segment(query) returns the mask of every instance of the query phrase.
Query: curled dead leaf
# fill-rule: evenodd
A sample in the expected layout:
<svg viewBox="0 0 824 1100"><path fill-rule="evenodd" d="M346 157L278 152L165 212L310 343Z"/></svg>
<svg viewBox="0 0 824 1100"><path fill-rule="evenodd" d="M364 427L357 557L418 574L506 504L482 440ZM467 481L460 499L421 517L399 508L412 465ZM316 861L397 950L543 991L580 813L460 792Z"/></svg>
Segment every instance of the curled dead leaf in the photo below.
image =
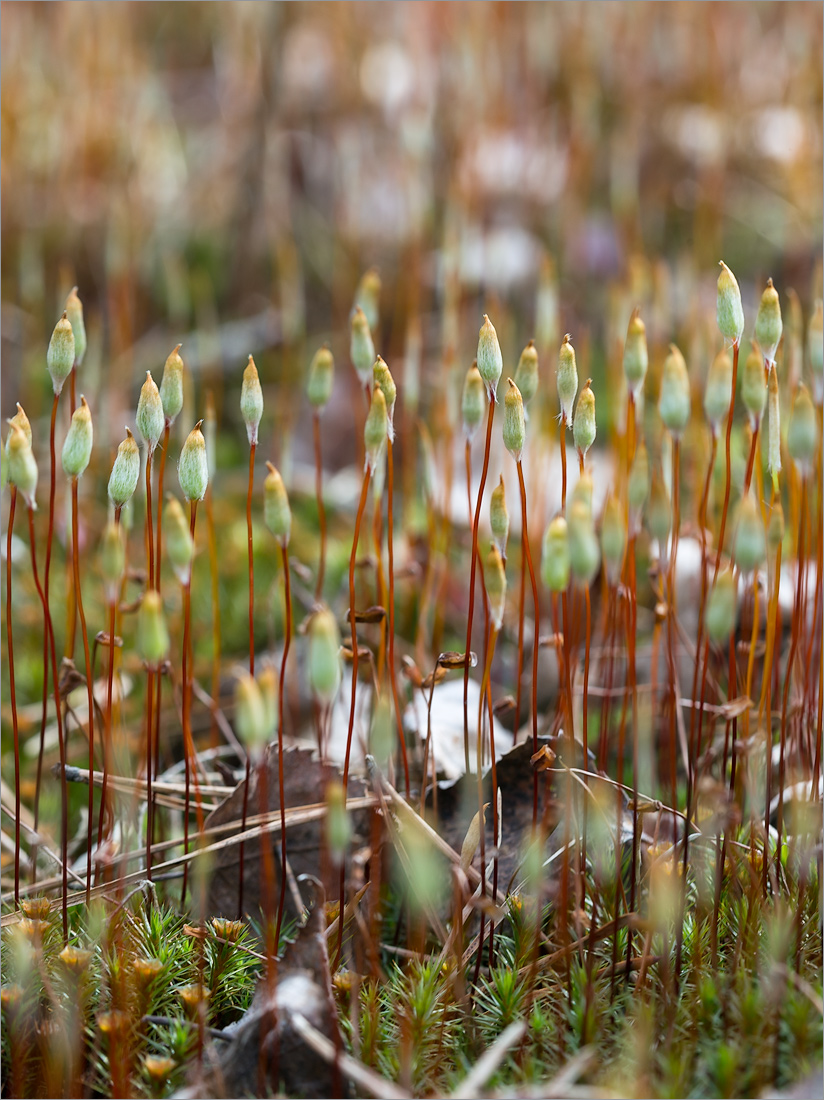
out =
<svg viewBox="0 0 824 1100"><path fill-rule="evenodd" d="M556 759L556 755L552 748L546 743L535 753L530 757L530 764L538 771L544 771L552 767Z"/></svg>
<svg viewBox="0 0 824 1100"><path fill-rule="evenodd" d="M368 624L381 622L386 616L386 609L382 606L378 605L374 605L362 611L355 610L355 622L362 623ZM351 613L347 610L346 621L351 622Z"/></svg>
<svg viewBox="0 0 824 1100"><path fill-rule="evenodd" d="M481 830L480 811L473 816L462 845L460 859L461 868L465 874L472 863L480 841ZM484 814L483 822L484 826L486 822L485 812L490 803L485 803L483 807Z"/></svg>

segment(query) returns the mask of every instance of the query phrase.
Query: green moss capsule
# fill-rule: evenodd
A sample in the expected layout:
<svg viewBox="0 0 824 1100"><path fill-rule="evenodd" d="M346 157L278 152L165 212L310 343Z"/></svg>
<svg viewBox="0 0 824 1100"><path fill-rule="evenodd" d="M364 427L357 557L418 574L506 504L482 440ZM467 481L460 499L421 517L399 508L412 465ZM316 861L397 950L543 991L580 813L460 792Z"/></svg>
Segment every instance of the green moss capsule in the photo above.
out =
<svg viewBox="0 0 824 1100"><path fill-rule="evenodd" d="M689 420L690 412L690 391L689 378L686 363L680 350L672 343L664 363L659 402L659 413L666 428L676 437L680 437Z"/></svg>
<svg viewBox="0 0 824 1100"><path fill-rule="evenodd" d="M632 313L629 323L624 347L623 368L629 390L636 399L642 390L648 367L648 352L645 325L640 316L640 312L637 307Z"/></svg>
<svg viewBox="0 0 824 1100"><path fill-rule="evenodd" d="M364 438L366 455L365 462L367 468L374 473L386 444L389 424L385 399L381 388L375 387L373 391L371 403L364 430Z"/></svg>
<svg viewBox="0 0 824 1100"><path fill-rule="evenodd" d="M162 402L158 388L152 377L151 372L147 371L145 381L141 389L137 408L136 419L137 427L151 454L154 451L163 433L165 426L165 419Z"/></svg>
<svg viewBox="0 0 824 1100"><path fill-rule="evenodd" d="M168 654L170 643L160 594L153 588L144 593L138 614L137 637L138 652L148 667L155 669L159 666Z"/></svg>
<svg viewBox="0 0 824 1100"><path fill-rule="evenodd" d="M181 450L178 466L179 483L186 499L190 501L203 499L207 491L209 475L205 439L200 429L204 421L200 420L189 434Z"/></svg>
<svg viewBox="0 0 824 1100"><path fill-rule="evenodd" d="M91 455L93 443L93 428L90 410L84 396L81 395L81 403L73 414L69 429L65 439L62 454L62 463L64 471L69 478L76 479L82 475L88 465Z"/></svg>
<svg viewBox="0 0 824 1100"><path fill-rule="evenodd" d="M812 472L816 452L817 432L815 410L807 387L801 383L798 388L792 403L787 433L787 449L804 477Z"/></svg>
<svg viewBox="0 0 824 1100"><path fill-rule="evenodd" d="M504 618L506 598L506 577L503 559L497 546L493 543L486 557L484 564L484 581L488 597L490 613L490 622L495 630L500 630Z"/></svg>
<svg viewBox="0 0 824 1100"><path fill-rule="evenodd" d="M35 496L38 478L38 469L31 445L23 429L12 420L8 420L9 426L9 434L6 441L6 470L10 484L16 487L24 498L28 507L32 510L36 510Z"/></svg>
<svg viewBox="0 0 824 1100"><path fill-rule="evenodd" d="M235 724L240 738L253 757L257 757L268 742L269 732L267 725L266 709L259 685L251 675L245 673L238 676L235 686L234 698L235 704Z"/></svg>
<svg viewBox="0 0 824 1100"><path fill-rule="evenodd" d="M77 367L81 367L87 347L87 340L84 319L83 305L78 293L78 287L74 286L66 299L65 310L71 326L74 339L74 361Z"/></svg>
<svg viewBox="0 0 824 1100"><path fill-rule="evenodd" d="M594 527L591 511L582 501L577 500L570 503L567 517L571 573L576 583L583 588L590 585L597 574L600 563L600 550Z"/></svg>
<svg viewBox="0 0 824 1100"><path fill-rule="evenodd" d="M292 516L287 493L281 475L271 462L266 462L268 473L264 483L264 522L274 537L284 546L288 545L290 537Z"/></svg>
<svg viewBox="0 0 824 1100"><path fill-rule="evenodd" d="M672 513L670 496L660 470L656 468L652 477L649 501L647 507L647 521L650 533L658 542L660 546L665 547L669 536L672 520Z"/></svg>
<svg viewBox="0 0 824 1100"><path fill-rule="evenodd" d="M758 508L752 496L748 496L740 502L737 511L735 530L734 557L737 565L744 572L749 572L761 566L766 558L766 539L763 521Z"/></svg>
<svg viewBox="0 0 824 1100"><path fill-rule="evenodd" d="M783 328L779 296L770 277L762 295L757 313L755 328L755 337L763 352L764 357L770 362L774 362L776 353L781 339Z"/></svg>
<svg viewBox="0 0 824 1100"><path fill-rule="evenodd" d="M350 357L361 382L364 387L368 386L372 378L372 369L376 357L374 345L367 317L362 308L358 307L353 312L350 324Z"/></svg>
<svg viewBox="0 0 824 1100"><path fill-rule="evenodd" d="M484 321L479 331L479 335L476 362L480 373L487 390L490 400L494 401L496 397L497 385L501 376L503 367L502 353L496 331L488 316L484 313Z"/></svg>
<svg viewBox="0 0 824 1100"><path fill-rule="evenodd" d="M537 391L539 380L539 364L538 355L534 340L530 340L521 353L516 370L514 380L521 394L525 407L528 407Z"/></svg>
<svg viewBox="0 0 824 1100"><path fill-rule="evenodd" d="M389 368L379 354L373 366L373 385L382 391L386 405L388 420L388 438L394 442L394 411L397 394L397 388Z"/></svg>
<svg viewBox="0 0 824 1100"><path fill-rule="evenodd" d="M572 425L573 408L578 388L578 378L575 351L571 341L570 334L566 334L560 349L558 366L556 379L558 395L561 409L561 421L568 427Z"/></svg>
<svg viewBox="0 0 824 1100"><path fill-rule="evenodd" d="M177 499L170 494L163 515L163 521L166 551L180 585L188 584L191 574L191 569L195 548L189 525L182 507Z"/></svg>
<svg viewBox="0 0 824 1100"><path fill-rule="evenodd" d="M124 533L119 523L109 522L105 529L101 540L99 560L100 572L105 587L107 600L111 602L117 599L122 578L124 574L126 561Z"/></svg>
<svg viewBox="0 0 824 1100"><path fill-rule="evenodd" d="M753 344L744 364L742 374L742 399L749 415L751 426L755 429L760 423L766 405L767 395L767 381L764 368L765 352L763 357L757 344Z"/></svg>
<svg viewBox="0 0 824 1100"><path fill-rule="evenodd" d="M47 368L52 380L54 394L60 394L64 384L73 369L75 358L75 344L72 326L65 310L53 331L47 353Z"/></svg>
<svg viewBox="0 0 824 1100"><path fill-rule="evenodd" d="M624 513L619 500L613 496L608 501L605 507L601 525L601 552L607 574L607 579L613 587L619 583L622 570L627 537L627 532L624 517Z"/></svg>
<svg viewBox="0 0 824 1100"><path fill-rule="evenodd" d="M462 410L463 430L466 438L471 442L483 418L486 403L484 383L477 366L477 362L473 362L467 373L464 384L462 396Z"/></svg>
<svg viewBox="0 0 824 1100"><path fill-rule="evenodd" d="M166 359L161 384L159 390L165 421L169 426L173 425L183 406L183 380L184 364L179 352L182 345L178 344Z"/></svg>
<svg viewBox="0 0 824 1100"><path fill-rule="evenodd" d="M727 640L735 627L737 610L737 597L734 579L731 571L726 568L718 577L709 597L706 613L706 624L709 637L714 642L718 644Z"/></svg>
<svg viewBox="0 0 824 1100"><path fill-rule="evenodd" d="M718 435L720 425L729 412L732 389L732 372L733 366L731 357L725 347L716 355L709 369L705 388L704 405L705 416L714 436ZM759 366L763 370L760 361Z"/></svg>
<svg viewBox="0 0 824 1100"><path fill-rule="evenodd" d="M650 489L650 475L648 453L645 445L642 441L637 448L629 474L628 487L628 499L631 518L633 522L633 529L637 530L640 525L642 513L648 498Z"/></svg>
<svg viewBox="0 0 824 1100"><path fill-rule="evenodd" d="M334 359L328 345L323 345L314 355L310 364L307 382L307 396L311 405L318 410L324 409L332 395L334 384Z"/></svg>
<svg viewBox="0 0 824 1100"><path fill-rule="evenodd" d="M337 623L331 612L326 607L313 615L309 625L308 674L311 690L317 699L327 705L332 702L337 694L341 680L340 637Z"/></svg>
<svg viewBox="0 0 824 1100"><path fill-rule="evenodd" d="M356 290L354 305L363 311L371 331L376 332L379 324L380 296L382 283L378 270L373 267L364 272Z"/></svg>
<svg viewBox="0 0 824 1100"><path fill-rule="evenodd" d="M549 523L544 534L542 546L541 577L544 584L551 592L563 592L568 588L571 569L568 528L565 517L558 515Z"/></svg>
<svg viewBox="0 0 824 1100"><path fill-rule="evenodd" d="M501 474L498 486L493 489L490 500L490 523L494 542L498 549L504 561L506 561L506 553L509 530L509 518L506 503L504 482Z"/></svg>
<svg viewBox="0 0 824 1100"><path fill-rule="evenodd" d="M267 742L277 732L278 713L278 699L279 685L277 671L272 663L265 663L259 672L257 679L264 707L266 735Z"/></svg>
<svg viewBox="0 0 824 1100"><path fill-rule="evenodd" d="M516 462L520 462L525 441L525 425L524 406L522 396L515 383L512 379L508 379L508 389L505 397L504 408L503 440L506 447Z"/></svg>
<svg viewBox="0 0 824 1100"><path fill-rule="evenodd" d="M263 395L257 368L252 355L249 355L243 375L240 402L241 414L246 427L248 440L250 445L256 445L258 441L258 431L263 412Z"/></svg>
<svg viewBox="0 0 824 1100"><path fill-rule="evenodd" d="M346 806L346 796L341 782L337 780L331 780L328 785L326 791L326 838L331 858L338 865L343 861L352 835L352 829L349 815Z"/></svg>
<svg viewBox="0 0 824 1100"><path fill-rule="evenodd" d="M719 261L722 270L717 280L717 321L718 327L724 337L734 344L739 342L744 329L744 316L740 288L734 275L723 261Z"/></svg>
<svg viewBox="0 0 824 1100"><path fill-rule="evenodd" d="M140 474L140 458L138 446L129 428L126 427L126 438L120 443L112 468L108 484L108 496L111 503L116 509L124 506L134 493Z"/></svg>
<svg viewBox="0 0 824 1100"><path fill-rule="evenodd" d="M591 379L587 379L578 399L573 425L573 437L575 445L580 454L585 458L596 437L596 424L595 401L594 393L591 387Z"/></svg>

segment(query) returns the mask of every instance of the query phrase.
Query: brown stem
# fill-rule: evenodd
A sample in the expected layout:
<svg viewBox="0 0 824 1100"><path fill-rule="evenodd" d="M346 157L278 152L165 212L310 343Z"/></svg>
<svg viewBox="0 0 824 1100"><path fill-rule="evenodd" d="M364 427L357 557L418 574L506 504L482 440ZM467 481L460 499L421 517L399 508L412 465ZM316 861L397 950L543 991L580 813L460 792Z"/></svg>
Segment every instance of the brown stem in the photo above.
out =
<svg viewBox="0 0 824 1100"><path fill-rule="evenodd" d="M464 666L463 702L465 771L468 776L470 771L469 760L468 695L469 667L468 653L470 653L474 612L476 565L476 559L478 551L478 530L482 503L489 462L495 403L494 395L490 393L485 447L481 478L473 521L469 595L465 652L468 656Z"/></svg>
<svg viewBox="0 0 824 1100"><path fill-rule="evenodd" d="M184 631L182 653L182 725L184 748L185 782L184 809L184 854L189 851L190 781L194 779L198 830L200 834L203 829L203 816L200 793L200 787L195 766L195 751L191 728L191 680L192 676L190 650L191 646L191 570L187 582L182 586L183 594ZM191 500L190 505L190 534L194 541L196 521L197 500ZM184 869L181 899L181 906L185 905L185 900L188 875L188 863L184 863Z"/></svg>
<svg viewBox="0 0 824 1100"><path fill-rule="evenodd" d="M256 442L251 442L250 447L249 470L246 511L248 551L249 593L249 667L250 675L254 677L255 669L254 636L254 571L253 548L252 513L252 500L254 477L254 466L256 446Z"/></svg>
<svg viewBox="0 0 824 1100"><path fill-rule="evenodd" d="M112 746L112 718L115 633L116 598L110 598L109 603L109 615L108 619L109 633L109 647L107 673L107 690L103 742L103 772L98 827L97 845L99 850L103 840L105 820L107 813L108 791L108 780Z"/></svg>
<svg viewBox="0 0 824 1100"><path fill-rule="evenodd" d="M672 490L673 512L672 546L668 574L667 643L668 654L669 736L670 777L672 806L677 808L677 778L676 763L677 759L676 738L677 710L676 675L673 630L677 614L676 577L676 566L680 527L680 440L676 435L673 439L672 456Z"/></svg>
<svg viewBox="0 0 824 1100"><path fill-rule="evenodd" d="M318 570L315 592L315 601L321 601L325 571L327 535L326 514L323 500L322 483L322 466L320 418L316 410L313 415L314 452L315 456L315 486L319 525L320 547Z"/></svg>
<svg viewBox="0 0 824 1100"><path fill-rule="evenodd" d="M36 588L43 608L44 626L44 647L48 644L47 651L50 657L53 689L56 711L59 753L61 772L61 835L66 837L68 832L67 807L67 782L65 772L65 746L62 709L59 693L55 643L52 620L47 599L39 579L36 556L33 511L30 507L28 516L32 570ZM68 938L67 891L68 867L67 862L63 857L62 878L63 901L62 908L64 944ZM44 683L48 685L48 666L44 664ZM43 742L41 737L39 762L42 762ZM32 861L36 861L36 848L33 848Z"/></svg>
<svg viewBox="0 0 824 1100"><path fill-rule="evenodd" d="M559 438L562 472L561 507L564 511L566 507L567 485L567 469L566 446L566 440L565 435L567 427L566 418L561 421Z"/></svg>
<svg viewBox="0 0 824 1100"><path fill-rule="evenodd" d="M534 606L534 632L532 662L531 706L533 753L538 753L538 721L537 692L539 645L539 628L540 610L539 599L529 541L525 483L523 473L522 462L518 460L517 465L521 502L523 547L529 572ZM537 825L538 797L538 770L533 772L533 830Z"/></svg>
<svg viewBox="0 0 824 1100"><path fill-rule="evenodd" d="M516 674L516 698L514 722L514 738L517 739L520 728L523 664L524 628L526 572L526 543L524 534L523 519L524 514L522 510L521 550L519 588L518 633L518 644Z"/></svg>
<svg viewBox="0 0 824 1100"><path fill-rule="evenodd" d="M777 831L777 859L780 864L783 824L786 742L789 695L793 670L798 644L800 626L804 619L805 609L802 593L804 554L804 543L807 503L807 475L802 475L797 560L797 577L795 601L793 608L790 649L786 667L782 703L782 717L780 730L779 783L776 827Z"/></svg>
<svg viewBox="0 0 824 1100"><path fill-rule="evenodd" d="M6 568L6 619L11 708L12 712L15 785L15 841L14 864L14 896L15 906L19 908L20 838L20 819L21 809L20 786L19 733L14 665L12 604L12 547L13 527L17 497L17 486L12 484L11 488L7 535Z"/></svg>
<svg viewBox="0 0 824 1100"><path fill-rule="evenodd" d="M72 509L72 550L77 609L80 621L85 663L89 715L88 722L89 757L89 769L90 777L94 769L94 712L93 679L87 629L81 590L79 556L78 478L72 478L71 487ZM87 906L90 899L92 862L91 858L94 803L94 786L90 781L88 800L86 902Z"/></svg>
<svg viewBox="0 0 824 1100"><path fill-rule="evenodd" d="M210 739L210 746L214 748L218 742L217 705L220 694L221 642L221 624L219 590L219 570L211 483L207 490L205 501L207 525L207 533L210 573L212 610L212 661L211 696L215 704L212 708Z"/></svg>
<svg viewBox="0 0 824 1100"><path fill-rule="evenodd" d="M158 481L157 524L155 566L155 585L158 591L160 590L161 564L163 496L165 470L170 434L170 422L166 420L164 433L163 446L161 452Z"/></svg>
<svg viewBox="0 0 824 1100"><path fill-rule="evenodd" d="M287 858L286 847L285 788L284 782L283 741L285 676L292 632L292 607L288 547L285 541L281 544L284 579L285 621L284 647L281 664L280 673L278 706L279 710L278 723L278 771L281 837L281 884L275 936L275 948L279 945L286 893L286 864ZM343 909L341 905L341 924L343 921Z"/></svg>
<svg viewBox="0 0 824 1100"><path fill-rule="evenodd" d="M410 795L410 783L408 759L399 700L395 661L395 629L394 564L394 469L393 440L387 439L387 494L388 498L387 513L388 577L389 651L388 655L390 680L403 765L406 796Z"/></svg>

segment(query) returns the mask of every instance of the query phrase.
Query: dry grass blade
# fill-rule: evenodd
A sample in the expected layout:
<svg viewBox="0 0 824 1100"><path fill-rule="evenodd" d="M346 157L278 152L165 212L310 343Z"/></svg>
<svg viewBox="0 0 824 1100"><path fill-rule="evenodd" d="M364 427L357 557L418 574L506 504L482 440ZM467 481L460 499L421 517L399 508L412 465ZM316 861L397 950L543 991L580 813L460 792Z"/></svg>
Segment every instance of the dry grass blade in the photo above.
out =
<svg viewBox="0 0 824 1100"><path fill-rule="evenodd" d="M336 1050L335 1045L298 1013L291 1015L290 1023L306 1044L330 1065L337 1065L342 1074L347 1077L356 1085L379 1100L411 1100L411 1094L376 1073L344 1052Z"/></svg>
<svg viewBox="0 0 824 1100"><path fill-rule="evenodd" d="M521 1041L527 1029L524 1021L516 1021L507 1027L484 1053L458 1087L451 1095L452 1100L474 1100L497 1069L511 1048Z"/></svg>

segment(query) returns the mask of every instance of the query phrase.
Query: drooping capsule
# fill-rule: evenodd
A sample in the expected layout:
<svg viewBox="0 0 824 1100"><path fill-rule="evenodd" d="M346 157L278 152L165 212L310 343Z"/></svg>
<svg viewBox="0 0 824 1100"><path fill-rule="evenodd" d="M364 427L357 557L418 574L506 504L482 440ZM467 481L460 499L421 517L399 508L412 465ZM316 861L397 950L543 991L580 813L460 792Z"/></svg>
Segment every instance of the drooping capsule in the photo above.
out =
<svg viewBox="0 0 824 1100"><path fill-rule="evenodd" d="M546 587L552 592L563 592L568 588L571 570L568 527L565 517L558 515L548 525L545 532L542 545L541 578Z"/></svg>
<svg viewBox="0 0 824 1100"><path fill-rule="evenodd" d="M494 541L504 561L506 561L506 553L509 530L509 517L506 503L504 482L501 474L498 486L493 489L490 500L490 524Z"/></svg>

